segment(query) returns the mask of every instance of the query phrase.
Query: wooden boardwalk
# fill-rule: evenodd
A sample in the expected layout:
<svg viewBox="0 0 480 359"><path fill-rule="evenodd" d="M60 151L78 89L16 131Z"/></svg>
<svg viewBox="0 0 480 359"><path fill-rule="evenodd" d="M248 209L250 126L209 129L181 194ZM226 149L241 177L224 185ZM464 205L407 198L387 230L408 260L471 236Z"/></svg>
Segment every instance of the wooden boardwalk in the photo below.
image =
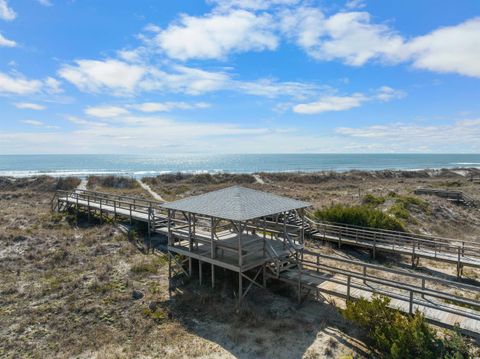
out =
<svg viewBox="0 0 480 359"><path fill-rule="evenodd" d="M398 232L377 230L312 221L308 218L311 234L311 239L332 242L339 246L346 245L364 248L371 250L373 256L380 251L410 256L412 260L412 266L416 266L420 258L454 264L457 270L457 276L461 276L464 267L480 268L480 243L464 241ZM100 214L105 213L118 217L147 223L150 232L155 232L165 234L166 218L166 212L162 207L162 203L133 197L119 196L89 191L79 190L73 192L65 192L59 191L53 202L54 208L71 206L76 209L88 212L95 211ZM283 229L283 224L268 222L269 227L275 229ZM299 228L297 224L290 224L287 226Z"/></svg>
<svg viewBox="0 0 480 359"><path fill-rule="evenodd" d="M296 286L300 285L301 292L313 294L317 299L323 299L325 295L332 296L337 304L344 305L343 299L351 299L360 298L371 299L375 293L389 297L391 307L410 314L418 310L431 322L449 328L458 325L465 334L480 338L480 287L451 281L401 270L388 268L353 260L320 254L306 250L301 265L301 271L297 268L284 271L276 276L272 274L268 277L278 279Z"/></svg>
<svg viewBox="0 0 480 359"><path fill-rule="evenodd" d="M316 222L308 217L309 227L307 234L311 239L331 242L337 244L339 248L343 245L365 248L370 250L374 259L377 252L384 252L395 253L411 257L413 268L417 265L420 258L424 258L430 260L454 264L457 270L457 276L460 277L464 267L480 268L480 242L461 240L409 233L384 230L321 222Z"/></svg>
<svg viewBox="0 0 480 359"><path fill-rule="evenodd" d="M291 268L276 274L271 272L267 276L298 285L300 289L331 295L340 298L370 298L375 292L391 297L391 306L409 314L417 309L424 313L428 320L449 327L458 323L464 332L471 335L480 336L480 287L469 285L403 270L399 270L347 259L319 254L305 249L301 262L301 269ZM377 231L327 224L317 223L316 232L312 234L311 239L330 241L341 245L351 245L370 249L374 252L383 251L411 255L413 259L420 257L450 263L456 263L458 268L465 266L480 267L480 252L470 243L454 241L446 242L443 238L434 240L407 236L403 238L389 232ZM72 209L73 211L112 217L131 221L136 220L147 224L150 232L166 234L168 221L162 203L139 198L120 196L82 190L71 192L58 192L52 203L52 208L56 210ZM250 228L251 234L256 230L268 233L274 244L279 234L279 223L266 222L268 229L260 228ZM205 253L209 254L209 247L199 248L198 255L204 257ZM174 229L180 236L183 229L179 227ZM179 241L178 251L183 248Z"/></svg>

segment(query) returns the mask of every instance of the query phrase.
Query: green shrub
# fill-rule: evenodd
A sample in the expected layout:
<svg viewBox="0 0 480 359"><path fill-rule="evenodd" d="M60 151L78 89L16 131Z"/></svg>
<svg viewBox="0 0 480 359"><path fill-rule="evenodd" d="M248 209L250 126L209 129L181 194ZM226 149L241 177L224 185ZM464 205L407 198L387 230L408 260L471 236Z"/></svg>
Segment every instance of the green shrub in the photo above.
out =
<svg viewBox="0 0 480 359"><path fill-rule="evenodd" d="M436 332L430 328L422 314L418 311L413 315L409 316L389 307L390 298L375 295L370 302L363 298L353 301L348 301L346 307L342 312L345 318L363 327L367 331L368 346L382 358L402 359L417 358L432 359L441 358L469 358L469 346L457 330L443 339L438 337Z"/></svg>
<svg viewBox="0 0 480 359"><path fill-rule="evenodd" d="M88 184L89 188L95 188L96 186L100 186L108 188L125 189L132 189L140 187L138 183L135 179L127 177L117 176L109 175L111 176L88 176Z"/></svg>
<svg viewBox="0 0 480 359"><path fill-rule="evenodd" d="M418 207L421 211L426 212L428 211L428 202L425 201L417 197L413 196L402 196L392 193L388 196L395 200L395 203L389 208L388 213L394 216L398 219L409 221L413 221L410 215L410 210L414 207Z"/></svg>
<svg viewBox="0 0 480 359"><path fill-rule="evenodd" d="M147 262L140 262L131 266L131 271L134 273L138 274L149 273L153 273L153 274L157 273L158 269L157 265L155 263Z"/></svg>
<svg viewBox="0 0 480 359"><path fill-rule="evenodd" d="M379 210L366 205L360 206L351 206L351 207L338 204L321 210L317 210L315 213L316 218L321 220L352 225L390 230L405 231L404 225L401 221Z"/></svg>
<svg viewBox="0 0 480 359"><path fill-rule="evenodd" d="M58 180L55 187L56 190L71 190L75 189L79 185L81 181L79 178L75 177L62 177L58 179Z"/></svg>
<svg viewBox="0 0 480 359"><path fill-rule="evenodd" d="M154 274L157 273L159 268L165 265L166 265L167 261L166 257L163 256L159 257L156 256L149 260L142 260L138 262L133 264L130 269L132 273L139 274L145 274L150 273Z"/></svg>
<svg viewBox="0 0 480 359"><path fill-rule="evenodd" d="M363 203L366 205L374 206L374 207L384 203L385 202L385 198L380 196L376 196L372 194L366 194L363 198Z"/></svg>

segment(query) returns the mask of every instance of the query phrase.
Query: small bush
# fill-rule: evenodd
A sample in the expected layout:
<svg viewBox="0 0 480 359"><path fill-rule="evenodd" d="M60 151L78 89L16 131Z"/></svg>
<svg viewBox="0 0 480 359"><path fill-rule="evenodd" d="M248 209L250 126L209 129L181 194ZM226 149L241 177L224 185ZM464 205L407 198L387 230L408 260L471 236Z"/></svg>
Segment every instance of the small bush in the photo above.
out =
<svg viewBox="0 0 480 359"><path fill-rule="evenodd" d="M132 189L140 187L138 183L135 179L126 177L118 176L89 176L88 181L89 187L93 188L96 186L100 186L108 188L125 189Z"/></svg>
<svg viewBox="0 0 480 359"><path fill-rule="evenodd" d="M154 310L153 310L150 308L145 308L143 311L145 316L146 316L152 319L157 322L161 322L168 318L168 315L166 311L161 308L154 308Z"/></svg>
<svg viewBox="0 0 480 359"><path fill-rule="evenodd" d="M411 196L400 196L392 192L389 196L395 200L395 203L389 208L388 213L394 216L399 219L408 221L412 219L410 215L410 210L416 207L423 212L428 212L428 202L425 201L417 197Z"/></svg>
<svg viewBox="0 0 480 359"><path fill-rule="evenodd" d="M150 273L155 274L157 273L159 268L163 266L167 263L167 261L165 257L156 257L148 261L144 260L143 260L132 265L130 271L136 274L143 274Z"/></svg>
<svg viewBox="0 0 480 359"><path fill-rule="evenodd" d="M79 185L81 181L79 178L75 177L66 177L62 178L59 178L56 184L55 190L60 190L67 190L66 191L75 189Z"/></svg>
<svg viewBox="0 0 480 359"><path fill-rule="evenodd" d="M352 207L341 205L335 205L321 210L317 210L315 213L316 218L327 221L352 225L390 230L405 231L403 223L397 219L384 213L381 211L365 205L361 206L352 206Z"/></svg>
<svg viewBox="0 0 480 359"><path fill-rule="evenodd" d="M404 315L398 311L389 307L390 299L382 296L374 296L371 301L362 298L355 301L348 301L346 308L341 312L345 318L361 326L366 330L369 346L382 358L402 359L419 358L431 359L442 358L469 358L469 345L456 330L442 339L438 337L435 331L430 328L422 314L418 311L412 316Z"/></svg>
<svg viewBox="0 0 480 359"><path fill-rule="evenodd" d="M133 273L140 274L147 273L151 273L155 274L158 270L157 266L153 263L147 262L142 262L132 265L131 270Z"/></svg>
<svg viewBox="0 0 480 359"><path fill-rule="evenodd" d="M374 207L384 203L385 202L385 198L380 196L376 196L372 194L366 194L363 198L363 203L366 205L374 206Z"/></svg>

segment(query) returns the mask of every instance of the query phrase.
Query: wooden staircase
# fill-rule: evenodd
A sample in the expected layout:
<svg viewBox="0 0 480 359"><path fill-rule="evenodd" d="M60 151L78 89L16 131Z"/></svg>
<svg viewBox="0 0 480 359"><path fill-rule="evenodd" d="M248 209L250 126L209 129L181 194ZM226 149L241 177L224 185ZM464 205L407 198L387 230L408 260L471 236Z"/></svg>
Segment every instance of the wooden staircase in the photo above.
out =
<svg viewBox="0 0 480 359"><path fill-rule="evenodd" d="M301 264L302 252L305 245L296 243L285 233L286 245L286 250L279 254L268 241L265 248L267 254L271 260L271 263L267 264L267 267L273 275L274 274L278 278L280 275L282 273L289 270L294 270L298 271L301 267L300 262Z"/></svg>

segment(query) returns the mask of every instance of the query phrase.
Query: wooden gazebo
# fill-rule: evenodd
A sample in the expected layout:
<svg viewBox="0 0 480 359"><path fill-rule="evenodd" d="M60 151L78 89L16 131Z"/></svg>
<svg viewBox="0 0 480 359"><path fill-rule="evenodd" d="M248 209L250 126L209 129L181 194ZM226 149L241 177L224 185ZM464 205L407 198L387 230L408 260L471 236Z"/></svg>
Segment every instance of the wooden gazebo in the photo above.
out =
<svg viewBox="0 0 480 359"><path fill-rule="evenodd" d="M206 263L211 265L211 286L215 287L215 267L221 267L238 273L238 299L240 303L253 284L264 287L266 283L265 270L292 264L302 253L304 237L304 210L310 203L238 186L235 186L187 198L165 204L161 207L167 210L168 220L169 283L172 290L172 274L184 274L191 277L194 261L198 262L200 283L202 280L202 265ZM287 224L287 217L294 214L302 220L302 226L291 226ZM250 283L244 291L243 286L244 279ZM258 283L257 279L262 272L263 283Z"/></svg>

